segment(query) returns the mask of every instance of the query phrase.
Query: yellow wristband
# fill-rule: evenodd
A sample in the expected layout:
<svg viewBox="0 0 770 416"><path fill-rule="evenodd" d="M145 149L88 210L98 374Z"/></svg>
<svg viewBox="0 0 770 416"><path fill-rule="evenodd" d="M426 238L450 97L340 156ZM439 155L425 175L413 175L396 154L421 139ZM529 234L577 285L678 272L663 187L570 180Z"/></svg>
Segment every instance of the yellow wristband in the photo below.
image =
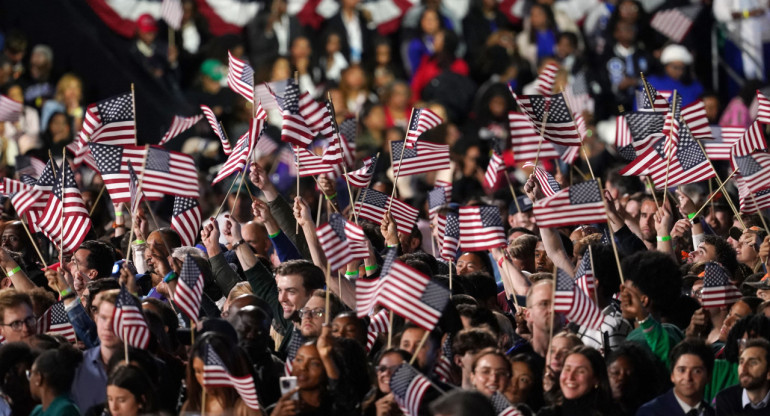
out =
<svg viewBox="0 0 770 416"><path fill-rule="evenodd" d="M16 267L11 270L7 272L7 276L10 277L17 273L21 271L21 267L17 265Z"/></svg>
<svg viewBox="0 0 770 416"><path fill-rule="evenodd" d="M743 12L743 16L746 20L747 19L750 17L750 13L748 9L744 9Z"/></svg>
<svg viewBox="0 0 770 416"><path fill-rule="evenodd" d="M115 214L116 218L117 217L123 216L123 212L121 211L116 211Z"/></svg>

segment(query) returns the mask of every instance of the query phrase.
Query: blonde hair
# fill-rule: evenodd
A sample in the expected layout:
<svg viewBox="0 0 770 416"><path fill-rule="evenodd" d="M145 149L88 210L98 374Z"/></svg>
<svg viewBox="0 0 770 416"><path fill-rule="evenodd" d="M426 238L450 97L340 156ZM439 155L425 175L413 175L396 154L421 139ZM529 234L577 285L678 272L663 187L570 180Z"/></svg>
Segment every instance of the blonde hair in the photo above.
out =
<svg viewBox="0 0 770 416"><path fill-rule="evenodd" d="M78 91L78 102L82 101L82 95L83 87L81 79L77 76L71 73L67 73L62 76L57 84L55 96L56 101L62 102L64 99L64 94L67 89L74 86Z"/></svg>

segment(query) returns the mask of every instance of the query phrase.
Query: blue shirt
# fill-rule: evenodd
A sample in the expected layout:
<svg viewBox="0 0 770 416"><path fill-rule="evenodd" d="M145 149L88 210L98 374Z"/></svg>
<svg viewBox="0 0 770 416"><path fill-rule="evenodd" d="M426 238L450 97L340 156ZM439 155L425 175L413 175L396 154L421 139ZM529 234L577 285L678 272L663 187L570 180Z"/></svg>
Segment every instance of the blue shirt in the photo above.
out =
<svg viewBox="0 0 770 416"><path fill-rule="evenodd" d="M85 412L93 406L106 402L106 391L107 375L105 366L102 360L100 347L96 346L85 351L83 355L83 361L77 369L70 393L73 400L77 406Z"/></svg>
<svg viewBox="0 0 770 416"><path fill-rule="evenodd" d="M703 87L697 80L693 80L690 84L685 84L680 81L676 80L664 74L662 75L652 75L647 78L648 82L659 91L671 91L676 90L678 95L682 97L682 105L683 107L694 102L700 98L704 91Z"/></svg>

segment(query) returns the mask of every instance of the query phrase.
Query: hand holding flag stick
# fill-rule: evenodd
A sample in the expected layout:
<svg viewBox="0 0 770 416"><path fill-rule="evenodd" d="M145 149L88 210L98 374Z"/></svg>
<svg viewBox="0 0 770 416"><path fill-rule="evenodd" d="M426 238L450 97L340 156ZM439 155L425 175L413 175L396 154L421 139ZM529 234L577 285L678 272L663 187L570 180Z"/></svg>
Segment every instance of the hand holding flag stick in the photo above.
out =
<svg viewBox="0 0 770 416"><path fill-rule="evenodd" d="M735 169L723 182L721 182L719 187L713 192L711 194L707 200L703 204L695 213L693 216L693 218L697 217L709 204L718 193L723 189L725 185L737 172ZM740 215L735 216L740 219ZM741 221L742 225L743 225L744 229L746 228ZM727 198L729 201L729 197L724 197Z"/></svg>

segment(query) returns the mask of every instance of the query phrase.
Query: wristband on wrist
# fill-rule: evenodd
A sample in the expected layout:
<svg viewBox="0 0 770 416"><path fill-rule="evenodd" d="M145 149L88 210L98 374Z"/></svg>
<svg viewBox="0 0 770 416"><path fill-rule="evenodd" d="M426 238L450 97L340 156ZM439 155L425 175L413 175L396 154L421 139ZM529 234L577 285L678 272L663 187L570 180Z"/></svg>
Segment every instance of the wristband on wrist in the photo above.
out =
<svg viewBox="0 0 770 416"><path fill-rule="evenodd" d="M269 234L269 238L274 239L272 238L276 238L279 234L280 236L281 230L278 230L277 232L273 234Z"/></svg>
<svg viewBox="0 0 770 416"><path fill-rule="evenodd" d="M117 222L113 222L112 227L114 229L121 228L125 228L125 225L123 224L118 224Z"/></svg>
<svg viewBox="0 0 770 416"><path fill-rule="evenodd" d="M379 266L376 264L375 264L371 266L365 266L365 271L371 271L376 270Z"/></svg>
<svg viewBox="0 0 770 416"><path fill-rule="evenodd" d="M116 211L115 214L116 217L123 216L123 212L121 211Z"/></svg>
<svg viewBox="0 0 770 416"><path fill-rule="evenodd" d="M358 276L359 272L357 271L346 271L345 274L345 276Z"/></svg>
<svg viewBox="0 0 770 416"><path fill-rule="evenodd" d="M744 9L743 12L743 16L746 20L747 19L750 17L750 13L748 9Z"/></svg>
<svg viewBox="0 0 770 416"><path fill-rule="evenodd" d="M688 220L692 220L695 217L697 213L696 212L692 212L694 213L691 213L687 215L688 219Z"/></svg>
<svg viewBox="0 0 770 416"><path fill-rule="evenodd" d="M398 244L387 244L388 249L389 248L393 248L398 246Z"/></svg>
<svg viewBox="0 0 770 416"><path fill-rule="evenodd" d="M324 195L325 199L330 200L334 199L335 197L336 199L337 193L335 193L331 195Z"/></svg>
<svg viewBox="0 0 770 416"><path fill-rule="evenodd" d="M68 297L70 296L68 295L74 295L72 288L68 287L63 290L60 293L61 298L64 299Z"/></svg>
<svg viewBox="0 0 770 416"><path fill-rule="evenodd" d="M240 239L240 240L233 244L231 248L233 250L237 249L239 246L245 243L245 241L244 239Z"/></svg>
<svg viewBox="0 0 770 416"><path fill-rule="evenodd" d="M670 241L671 240L671 236L669 235L667 236L662 236L664 237L658 236L656 238L659 243L660 242Z"/></svg>
<svg viewBox="0 0 770 416"><path fill-rule="evenodd" d="M136 240L134 240L133 244L137 245L141 245L146 243L146 241L138 239Z"/></svg>
<svg viewBox="0 0 770 416"><path fill-rule="evenodd" d="M21 267L17 265L16 267L6 273L8 277L10 277L17 273L21 271Z"/></svg>
<svg viewBox="0 0 770 416"><path fill-rule="evenodd" d="M178 278L178 275L174 272L172 271L167 274L166 275L163 279L164 282L168 283Z"/></svg>

